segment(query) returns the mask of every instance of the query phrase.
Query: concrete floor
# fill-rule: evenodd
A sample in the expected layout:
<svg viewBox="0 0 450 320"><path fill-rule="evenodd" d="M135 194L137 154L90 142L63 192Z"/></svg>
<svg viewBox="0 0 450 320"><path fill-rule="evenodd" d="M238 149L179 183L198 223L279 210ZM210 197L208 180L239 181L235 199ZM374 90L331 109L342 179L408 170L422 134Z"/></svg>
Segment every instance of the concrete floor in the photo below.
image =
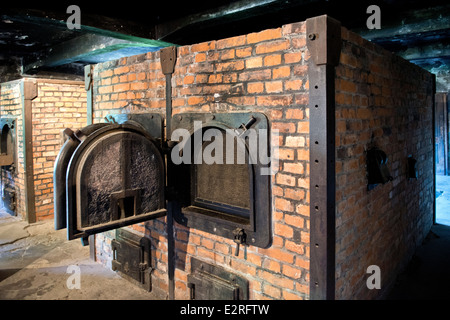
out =
<svg viewBox="0 0 450 320"><path fill-rule="evenodd" d="M80 241L66 241L66 230L55 231L51 220L30 225L0 210L0 300L14 299L19 300L141 300L157 300L167 298L145 291L89 258L89 247L83 247ZM437 199L437 220L439 224L434 225L423 244L417 250L412 260L403 273L399 275L395 285L386 299L450 299L450 230L450 177L441 179L438 175L436 191L443 191ZM70 266L78 266L80 271L80 288L69 289L71 282ZM449 226L443 224L449 222Z"/></svg>
<svg viewBox="0 0 450 320"><path fill-rule="evenodd" d="M450 299L450 196L450 176L446 176L436 175L436 225L433 225L431 230L422 245L418 247L411 261L404 271L398 276L396 284L387 299L431 299L435 300Z"/></svg>
<svg viewBox="0 0 450 320"><path fill-rule="evenodd" d="M450 176L436 175L436 192L437 196L436 201L436 223L442 224L450 226Z"/></svg>
<svg viewBox="0 0 450 320"><path fill-rule="evenodd" d="M450 226L440 224L432 225L431 231L426 238L421 246L418 247L411 261L404 271L398 277L395 285L387 298L394 300L398 299L405 300L417 299L424 300L450 300Z"/></svg>
<svg viewBox="0 0 450 320"><path fill-rule="evenodd" d="M29 225L18 219L0 211L0 300L10 299L21 300L152 300L165 298L146 291L126 280L115 273L89 258L89 246L83 247L80 241L66 241L66 230L55 231L53 227L53 220ZM74 270L78 267L80 282L76 282ZM79 288L75 285L79 284Z"/></svg>

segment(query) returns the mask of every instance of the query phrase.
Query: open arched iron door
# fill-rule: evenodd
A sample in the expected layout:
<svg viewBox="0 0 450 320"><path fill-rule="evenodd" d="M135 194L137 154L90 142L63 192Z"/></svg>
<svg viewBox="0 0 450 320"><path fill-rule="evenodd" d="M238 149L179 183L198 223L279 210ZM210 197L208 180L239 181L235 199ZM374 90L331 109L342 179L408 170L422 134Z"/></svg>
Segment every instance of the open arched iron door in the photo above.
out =
<svg viewBox="0 0 450 320"><path fill-rule="evenodd" d="M164 157L158 142L141 126L133 121L126 121L121 124L110 124L103 126L87 135L79 144L70 156L65 183L66 191L66 220L68 239L82 238L85 244L89 235L160 217L166 214L164 193L165 183Z"/></svg>
<svg viewBox="0 0 450 320"><path fill-rule="evenodd" d="M72 156L76 149L83 140L86 137L100 128L109 125L105 123L98 123L89 125L75 132L67 128L64 132L69 136L61 148L55 161L53 177L54 193L54 220L55 230L58 230L66 228L66 206L66 178L68 165Z"/></svg>

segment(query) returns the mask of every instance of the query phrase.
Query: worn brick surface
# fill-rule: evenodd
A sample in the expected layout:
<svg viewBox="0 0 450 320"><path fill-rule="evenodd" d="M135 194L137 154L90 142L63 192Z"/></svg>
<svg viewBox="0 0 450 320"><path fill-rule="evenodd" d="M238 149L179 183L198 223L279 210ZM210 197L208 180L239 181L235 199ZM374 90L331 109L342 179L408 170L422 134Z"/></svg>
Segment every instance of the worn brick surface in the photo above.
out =
<svg viewBox="0 0 450 320"><path fill-rule="evenodd" d="M309 261L308 243L303 243L300 237L294 239L294 234L304 233L303 239L309 238L306 210L296 211L297 206L308 206L307 197L308 184L297 185L297 179L307 179L309 174L307 164L309 159L297 156L308 152L307 139L309 133L306 101L295 97L307 94L307 73L295 73L295 66L306 65L307 61L303 58L307 51L305 45L299 45L298 38L305 37L304 33L293 33L283 34L282 27L236 37L186 46L178 48L178 57L173 80L173 112L212 112L257 111L265 113L268 117L273 130L279 130L280 140L279 172L271 177L278 196L272 198L273 224L273 242L270 248L264 249L248 246L246 255L242 249L238 258L233 255L235 243L231 240L175 225L177 266L176 290L178 299L188 297L186 280L190 267L190 257L194 256L244 275L250 282L250 298L288 299L308 297L308 270L303 263L294 264L297 259ZM164 77L159 68L159 52L138 56L131 61L124 59L97 65L94 70L95 117L98 122L108 113L157 111L165 113ZM154 277L158 283L167 287L167 267L166 240L164 236L164 218L157 221L133 226L138 230L154 238L154 264L158 270ZM115 78L116 75L123 74L128 67L128 79ZM121 97L120 92L127 93Z"/></svg>
<svg viewBox="0 0 450 320"><path fill-rule="evenodd" d="M367 291L365 269L371 264L380 265L384 286L398 272L399 267L423 237L431 223L432 197L431 85L432 80L429 74L343 29L343 45L340 65L336 69L336 270L337 298L376 298L381 291ZM309 147L309 110L308 51L306 47L304 21L277 28L226 39L179 47L177 62L172 80L173 112L231 112L254 111L266 113L272 130L279 130L279 171L272 176L272 245L268 248L247 247L236 258L233 254L235 243L231 240L175 224L176 272L176 298L188 298L187 275L190 271L190 258L195 257L220 266L250 280L250 299L308 299L310 266ZM99 64L94 67L94 121L99 122L109 113L165 112L165 80L159 65L159 51ZM167 240L165 234L165 217L131 227L152 239L153 274L154 286L167 291ZM365 150L374 144L385 150L389 157L389 166L395 180L368 193L365 163ZM419 180L411 181L406 180L405 161L410 153L419 160ZM96 237L102 263L108 264L112 256L103 246L109 234Z"/></svg>
<svg viewBox="0 0 450 320"><path fill-rule="evenodd" d="M36 79L38 96L32 102L32 143L35 201L36 221L53 218L53 172L54 162L63 143L61 133L65 128L80 129L86 125L86 93L83 82L47 79ZM25 197L24 156L23 149L24 145L23 134L22 94L20 88L23 79L1 84L1 91L0 108L2 116L5 115L17 117L16 136L16 146L18 162L14 174L2 167L5 176L11 176L16 191L17 205L17 214L26 218Z"/></svg>
<svg viewBox="0 0 450 320"><path fill-rule="evenodd" d="M343 28L343 46L339 65L336 70L336 206L336 297L340 299L372 299L386 291L397 273L424 238L431 226L433 217L433 162L432 119L433 75L386 51L375 46ZM389 156L387 165L394 180L367 192L366 150L375 146L383 150ZM365 284L369 275L365 272L370 265L379 265L381 272L382 290L369 290ZM417 159L418 180L407 179L407 159L410 155Z"/></svg>

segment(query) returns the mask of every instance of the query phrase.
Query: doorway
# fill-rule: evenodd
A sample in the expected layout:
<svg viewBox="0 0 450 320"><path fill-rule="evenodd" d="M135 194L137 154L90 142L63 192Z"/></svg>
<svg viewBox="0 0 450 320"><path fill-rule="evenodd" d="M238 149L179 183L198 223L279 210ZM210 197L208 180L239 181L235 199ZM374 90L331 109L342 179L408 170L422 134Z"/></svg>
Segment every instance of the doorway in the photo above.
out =
<svg viewBox="0 0 450 320"><path fill-rule="evenodd" d="M435 179L436 185L436 216L435 221L436 223L450 226L450 172L449 149L449 113L450 109L448 95L447 93L436 93L435 100L435 159L436 175Z"/></svg>
<svg viewBox="0 0 450 320"><path fill-rule="evenodd" d="M0 210L5 214L16 215L16 203L15 180L16 173L15 170L16 166L15 159L16 161L15 144L15 120L11 118L6 117L0 119L0 198Z"/></svg>

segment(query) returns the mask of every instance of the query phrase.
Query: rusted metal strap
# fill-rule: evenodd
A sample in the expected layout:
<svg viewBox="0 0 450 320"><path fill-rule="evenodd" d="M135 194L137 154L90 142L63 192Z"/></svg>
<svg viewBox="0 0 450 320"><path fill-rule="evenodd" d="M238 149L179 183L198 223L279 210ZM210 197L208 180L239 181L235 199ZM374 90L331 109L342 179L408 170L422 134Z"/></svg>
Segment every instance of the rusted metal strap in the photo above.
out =
<svg viewBox="0 0 450 320"><path fill-rule="evenodd" d="M24 150L25 170L26 205L26 219L28 223L32 223L36 222L35 201L34 179L33 160L32 122L32 100L38 96L37 85L36 81L26 79L23 80L21 85L22 97L22 106L23 124L24 122L23 131Z"/></svg>
<svg viewBox="0 0 450 320"><path fill-rule="evenodd" d="M166 77L166 140L170 140L171 130L172 105L172 86L171 82L176 62L177 54L176 47L172 46L173 47L167 47L160 50L160 58L161 68L163 73Z"/></svg>
<svg viewBox="0 0 450 320"><path fill-rule="evenodd" d="M93 123L93 70L94 66L92 65L86 65L84 69L85 77L85 89L87 93L87 123L85 124L89 125Z"/></svg>
<svg viewBox="0 0 450 320"><path fill-rule="evenodd" d="M310 128L310 245L310 299L334 299L335 295L335 84L335 67L339 62L341 43L341 23L325 15L306 20L307 44L311 57L308 64L309 90Z"/></svg>
<svg viewBox="0 0 450 320"><path fill-rule="evenodd" d="M162 72L166 77L166 133L165 138L166 142L170 140L171 134L172 104L172 84L171 86L172 76L176 64L177 52L176 47L168 47L160 50L160 60ZM174 278L175 270L175 257L173 227L173 212L176 205L174 202L169 200L167 204L167 215L166 228L168 245L168 270L169 292L169 299L172 300L175 298L175 282ZM166 180L171 181L170 176L171 172L167 171L168 176Z"/></svg>

